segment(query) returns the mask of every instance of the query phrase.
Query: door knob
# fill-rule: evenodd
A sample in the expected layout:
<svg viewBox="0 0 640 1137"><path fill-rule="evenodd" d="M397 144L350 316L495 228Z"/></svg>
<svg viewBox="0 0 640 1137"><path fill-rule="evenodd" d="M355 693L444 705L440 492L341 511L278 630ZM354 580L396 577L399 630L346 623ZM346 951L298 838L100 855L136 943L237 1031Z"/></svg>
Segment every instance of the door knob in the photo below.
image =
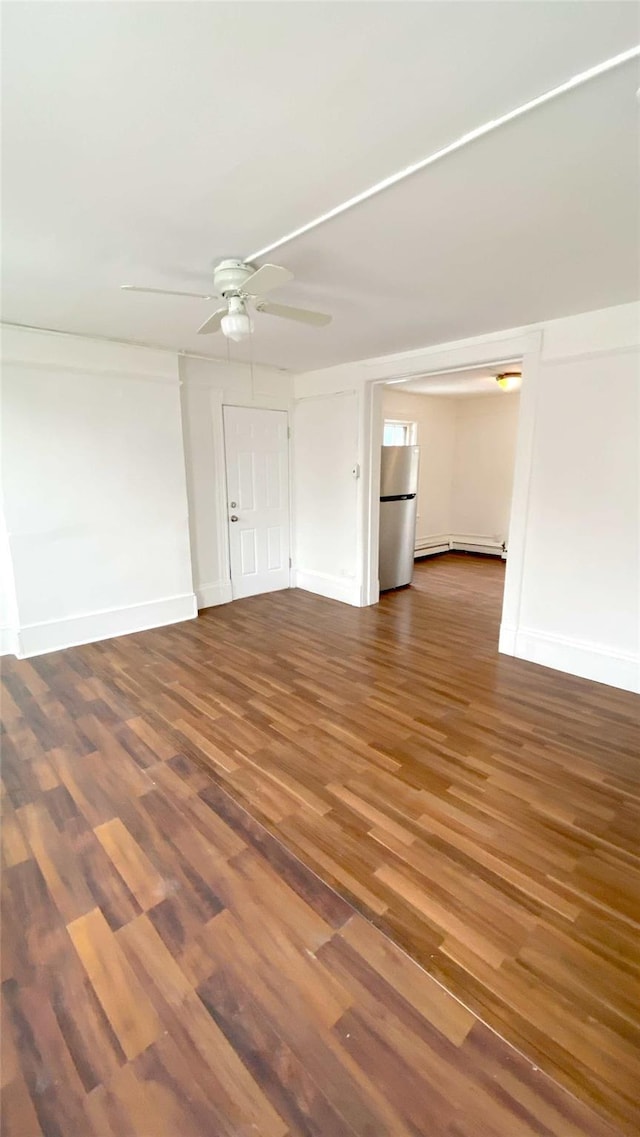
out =
<svg viewBox="0 0 640 1137"><path fill-rule="evenodd" d="M236 522L239 520L237 516L235 515L231 515L230 520L232 522Z"/></svg>

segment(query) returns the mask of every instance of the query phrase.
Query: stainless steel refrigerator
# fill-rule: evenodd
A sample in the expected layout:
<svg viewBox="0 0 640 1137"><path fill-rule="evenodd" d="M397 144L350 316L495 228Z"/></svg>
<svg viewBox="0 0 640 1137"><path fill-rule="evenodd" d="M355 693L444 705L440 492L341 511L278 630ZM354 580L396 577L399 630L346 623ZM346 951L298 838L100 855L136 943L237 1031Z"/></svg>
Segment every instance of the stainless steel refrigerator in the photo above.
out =
<svg viewBox="0 0 640 1137"><path fill-rule="evenodd" d="M379 582L381 590L388 590L410 584L413 575L418 480L419 446L383 446L381 452L379 551Z"/></svg>

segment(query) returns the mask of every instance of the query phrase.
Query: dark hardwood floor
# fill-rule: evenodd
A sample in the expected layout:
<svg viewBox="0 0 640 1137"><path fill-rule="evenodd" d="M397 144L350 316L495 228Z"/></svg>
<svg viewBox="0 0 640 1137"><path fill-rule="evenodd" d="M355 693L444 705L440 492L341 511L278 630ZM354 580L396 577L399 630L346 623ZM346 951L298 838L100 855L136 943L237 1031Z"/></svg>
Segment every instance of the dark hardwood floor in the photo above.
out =
<svg viewBox="0 0 640 1137"><path fill-rule="evenodd" d="M412 590L386 595L376 608L358 610L293 590L202 612L198 621L24 661L3 660L3 1132L9 1137L202 1137L211 1135L501 1137L636 1134L640 1128L638 979L640 763L638 697L497 655L502 564L460 555L421 564Z"/></svg>

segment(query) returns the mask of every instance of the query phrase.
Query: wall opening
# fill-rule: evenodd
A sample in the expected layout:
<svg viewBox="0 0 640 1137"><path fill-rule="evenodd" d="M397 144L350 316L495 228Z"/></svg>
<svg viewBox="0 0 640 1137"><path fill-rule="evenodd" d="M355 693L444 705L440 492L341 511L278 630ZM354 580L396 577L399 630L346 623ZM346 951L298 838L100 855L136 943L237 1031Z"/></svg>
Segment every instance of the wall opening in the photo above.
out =
<svg viewBox="0 0 640 1137"><path fill-rule="evenodd" d="M377 544L379 596L389 603L403 604L402 593L407 586L407 556L413 561L410 588L417 592L469 588L468 603L474 598L486 611L490 606L497 642L503 601L505 570L509 552L523 359L515 357L425 373L402 380L378 381L372 416L372 450L381 456L372 465L372 507L378 506ZM413 445L419 457L414 485L389 484L389 463L402 458L398 447ZM407 497L415 493L415 530L407 532L408 524L394 525L393 510L408 512ZM397 566L390 548L397 539L412 547L397 550ZM385 492L390 488L398 491L396 504ZM509 375L498 384L495 377Z"/></svg>

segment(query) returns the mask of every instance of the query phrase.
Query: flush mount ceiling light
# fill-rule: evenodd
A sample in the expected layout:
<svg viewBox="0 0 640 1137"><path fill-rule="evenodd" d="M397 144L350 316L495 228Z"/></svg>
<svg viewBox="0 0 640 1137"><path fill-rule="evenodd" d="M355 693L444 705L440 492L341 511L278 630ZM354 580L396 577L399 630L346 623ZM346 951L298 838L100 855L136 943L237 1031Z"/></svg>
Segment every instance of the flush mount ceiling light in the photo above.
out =
<svg viewBox="0 0 640 1137"><path fill-rule="evenodd" d="M498 374L494 377L501 390L508 392L519 389L521 385L522 374L518 371L509 371Z"/></svg>

